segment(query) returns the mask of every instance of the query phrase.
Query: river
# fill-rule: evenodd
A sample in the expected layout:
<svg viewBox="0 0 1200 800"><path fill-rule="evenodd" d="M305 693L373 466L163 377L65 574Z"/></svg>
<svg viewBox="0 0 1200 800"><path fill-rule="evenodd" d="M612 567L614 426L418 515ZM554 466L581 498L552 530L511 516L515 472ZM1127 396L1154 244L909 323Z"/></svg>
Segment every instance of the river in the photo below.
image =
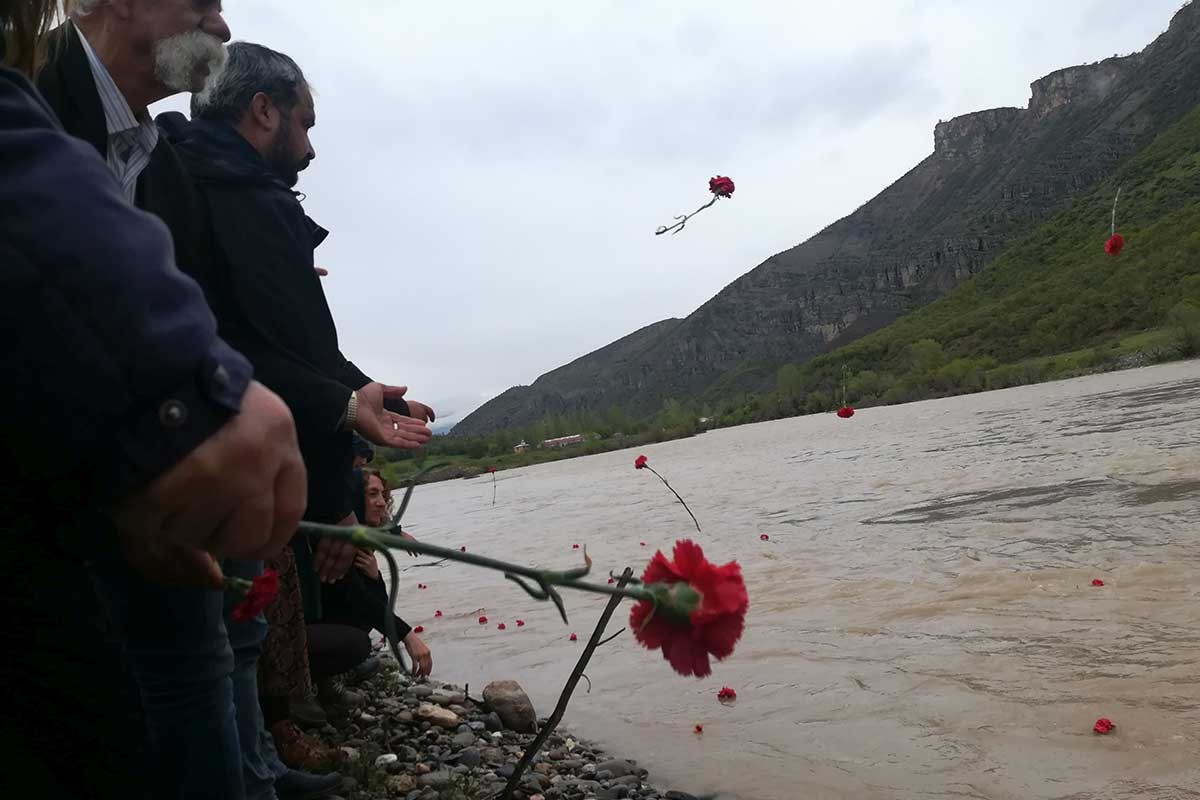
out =
<svg viewBox="0 0 1200 800"><path fill-rule="evenodd" d="M532 564L561 567L579 563L586 544L600 575L632 565L639 571L655 550L683 537L696 538L713 561L739 560L751 595L746 633L734 654L703 680L678 677L658 653L641 649L628 631L596 652L564 724L616 754L635 757L667 787L743 800L949 798L1200 798L1200 362L1187 362L1002 391L862 411L849 421L827 414L726 429L684 440L499 473L494 490L489 477L419 487L406 519L417 537ZM603 598L566 591L570 625L497 574L446 564L405 570L399 609L406 620L425 626L437 677L469 686L476 697L489 680L511 678L523 683L542 716L548 715L604 604ZM685 512L652 474L632 468L641 451L688 501L704 529L698 536ZM739 700L727 708L715 700L722 685L736 689ZM1108 737L1091 733L1099 716L1118 726ZM609 630L627 621L625 604Z"/></svg>

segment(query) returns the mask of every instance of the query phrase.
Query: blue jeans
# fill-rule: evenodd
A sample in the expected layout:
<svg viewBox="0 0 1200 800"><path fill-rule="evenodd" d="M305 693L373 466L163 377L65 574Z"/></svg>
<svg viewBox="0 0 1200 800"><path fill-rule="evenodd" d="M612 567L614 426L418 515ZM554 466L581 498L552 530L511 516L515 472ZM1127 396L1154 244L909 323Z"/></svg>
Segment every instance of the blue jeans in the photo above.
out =
<svg viewBox="0 0 1200 800"><path fill-rule="evenodd" d="M276 800L273 784L288 770L278 757L270 734L266 731L259 701L257 682L258 659L267 633L267 623L262 613L247 622L233 623L229 615L233 605L233 597L227 594L224 611L225 623L234 657L232 681L245 794L247 800ZM228 576L250 579L262 572L263 561L229 561L223 563L223 571Z"/></svg>
<svg viewBox="0 0 1200 800"><path fill-rule="evenodd" d="M166 589L147 580L119 559L96 565L97 585L110 607L116 631L125 644L127 659L142 700L150 755L161 790L159 796L179 800L208 800L215 798L242 800L245 796L235 712L233 675L235 660L223 619L224 593L219 591Z"/></svg>

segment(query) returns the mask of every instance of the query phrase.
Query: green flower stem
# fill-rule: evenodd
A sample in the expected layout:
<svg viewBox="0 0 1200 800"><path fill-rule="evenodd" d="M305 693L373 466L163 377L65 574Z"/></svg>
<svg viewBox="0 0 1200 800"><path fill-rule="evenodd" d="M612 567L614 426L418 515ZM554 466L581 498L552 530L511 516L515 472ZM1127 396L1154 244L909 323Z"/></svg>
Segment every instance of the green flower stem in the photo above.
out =
<svg viewBox="0 0 1200 800"><path fill-rule="evenodd" d="M596 584L579 580L590 572L590 558L585 566L565 571L540 570L492 558L402 537L386 530L361 526L339 526L302 521L297 531L306 535L343 540L381 553L389 563L391 589L388 603L393 607L398 591L398 567L390 550L396 549L499 571L536 599L554 601L565 623L567 619L563 602L554 587L563 587L588 592L651 602L657 609L661 601L674 599L669 590L659 586L617 586ZM399 650L392 614L385 614L386 628L385 635L391 650L399 665L407 672L408 667ZM529 585L521 577L533 582L540 588Z"/></svg>
<svg viewBox="0 0 1200 800"><path fill-rule="evenodd" d="M590 572L590 566L564 571L541 570L488 557L406 538L379 529L362 526L337 526L304 521L299 524L298 532L310 535L344 540L375 550L395 549L455 561L528 578L536 582L595 593L625 597L637 600L655 601L656 595L650 590L639 587L620 588L577 580Z"/></svg>

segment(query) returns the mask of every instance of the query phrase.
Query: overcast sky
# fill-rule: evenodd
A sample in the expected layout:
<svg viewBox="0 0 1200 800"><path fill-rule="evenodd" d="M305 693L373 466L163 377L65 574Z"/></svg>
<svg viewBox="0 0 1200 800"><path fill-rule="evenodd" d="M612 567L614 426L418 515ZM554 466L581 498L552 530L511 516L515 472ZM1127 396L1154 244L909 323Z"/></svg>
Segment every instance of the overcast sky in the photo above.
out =
<svg viewBox="0 0 1200 800"><path fill-rule="evenodd" d="M453 4L371 0L226 0L226 16L236 39L262 43L295 57L317 90L316 160L300 179L308 213L333 233L316 253L346 355L379 381L410 385L410 396L433 404L444 417L458 417L495 395L662 318L686 316L735 278L854 210L932 152L934 123L974 110L1027 104L1031 81L1055 69L1139 50L1165 29L1182 0L897 0L821 1L599 0L586 4L556 0L466 0ZM735 179L736 194L700 215L680 235L656 237L653 230L708 200L707 180L718 173ZM155 108L185 107L180 97Z"/></svg>

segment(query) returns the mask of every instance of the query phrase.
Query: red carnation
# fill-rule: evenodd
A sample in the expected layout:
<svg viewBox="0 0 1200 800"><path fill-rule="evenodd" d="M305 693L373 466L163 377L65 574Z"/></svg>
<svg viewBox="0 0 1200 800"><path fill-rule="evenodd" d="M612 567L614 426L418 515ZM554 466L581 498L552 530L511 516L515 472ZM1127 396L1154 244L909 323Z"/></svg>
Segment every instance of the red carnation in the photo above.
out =
<svg viewBox="0 0 1200 800"><path fill-rule="evenodd" d="M516 619L516 626L521 627L525 625L524 621L520 619Z"/></svg>
<svg viewBox="0 0 1200 800"><path fill-rule="evenodd" d="M573 544L573 549L579 549L579 544Z"/></svg>
<svg viewBox="0 0 1200 800"><path fill-rule="evenodd" d="M609 577L608 580L608 584L613 584L615 583L615 579L613 577Z"/></svg>
<svg viewBox="0 0 1200 800"><path fill-rule="evenodd" d="M764 533L760 535L760 541L768 541L769 539L769 535Z"/></svg>
<svg viewBox="0 0 1200 800"><path fill-rule="evenodd" d="M506 626L507 627L505 623L502 622L497 625L497 629L500 630L506 630Z"/></svg>
<svg viewBox="0 0 1200 800"><path fill-rule="evenodd" d="M729 687L722 687L717 696L719 701L724 702L731 702L736 701L737 695L736 691Z"/></svg>
<svg viewBox="0 0 1200 800"><path fill-rule="evenodd" d="M428 587L424 584L420 583L418 585L418 589L423 590L427 588Z"/></svg>
<svg viewBox="0 0 1200 800"><path fill-rule="evenodd" d="M498 470L494 467L487 467L487 472L492 473L494 473Z"/></svg>
<svg viewBox="0 0 1200 800"><path fill-rule="evenodd" d="M569 637L569 641L573 642L577 641L578 637L575 633L571 633Z"/></svg>
<svg viewBox="0 0 1200 800"><path fill-rule="evenodd" d="M644 542L640 542L640 546L644 547L647 546L647 543L643 541Z"/></svg>
<svg viewBox="0 0 1200 800"><path fill-rule="evenodd" d="M697 723L694 727L694 733L698 735L702 735L704 731L704 727L703 724Z"/></svg>
<svg viewBox="0 0 1200 800"><path fill-rule="evenodd" d="M435 613L435 618L439 618L443 616L443 612L440 610L436 610Z"/></svg>
<svg viewBox="0 0 1200 800"><path fill-rule="evenodd" d="M1119 255L1125 245L1125 241L1122 235L1118 234L1114 234L1106 241L1104 249L1106 254L1113 256Z"/></svg>
<svg viewBox="0 0 1200 800"><path fill-rule="evenodd" d="M735 190L734 182L729 177L721 176L716 176L710 179L709 188L712 193L721 197L729 198Z"/></svg>
<svg viewBox="0 0 1200 800"><path fill-rule="evenodd" d="M424 627L420 625L418 625L412 629L412 631L419 634L424 632Z"/></svg>
<svg viewBox="0 0 1200 800"><path fill-rule="evenodd" d="M634 465L636 469L643 469L647 464L648 460L645 455L639 455L635 460Z"/></svg>
<svg viewBox="0 0 1200 800"><path fill-rule="evenodd" d="M1094 733L1102 735L1106 735L1116 728L1115 724L1107 718L1099 718L1093 726Z"/></svg>
<svg viewBox="0 0 1200 800"><path fill-rule="evenodd" d="M847 406L843 406L837 410L837 416L841 418L849 418L854 416L855 410L851 407Z"/></svg>
<svg viewBox="0 0 1200 800"><path fill-rule="evenodd" d="M658 608L649 600L638 601L630 613L630 625L639 641L649 649L662 649L663 656L679 674L705 677L711 673L709 654L720 660L730 655L743 632L748 598L740 567L735 560L719 567L706 560L699 545L689 540L676 541L672 562L658 550L641 577L648 588L660 594Z"/></svg>
<svg viewBox="0 0 1200 800"><path fill-rule="evenodd" d="M484 625L488 623L488 618L485 616L481 616L478 618L478 622L480 625Z"/></svg>
<svg viewBox="0 0 1200 800"><path fill-rule="evenodd" d="M1099 579L1092 579L1091 585L1095 587L1101 587L1105 585L1103 580Z"/></svg>
<svg viewBox="0 0 1200 800"><path fill-rule="evenodd" d="M278 593L279 587L278 573L273 569L268 568L252 579L250 587L242 598L231 610L231 618L233 622L238 623L249 621L258 616L274 599Z"/></svg>

